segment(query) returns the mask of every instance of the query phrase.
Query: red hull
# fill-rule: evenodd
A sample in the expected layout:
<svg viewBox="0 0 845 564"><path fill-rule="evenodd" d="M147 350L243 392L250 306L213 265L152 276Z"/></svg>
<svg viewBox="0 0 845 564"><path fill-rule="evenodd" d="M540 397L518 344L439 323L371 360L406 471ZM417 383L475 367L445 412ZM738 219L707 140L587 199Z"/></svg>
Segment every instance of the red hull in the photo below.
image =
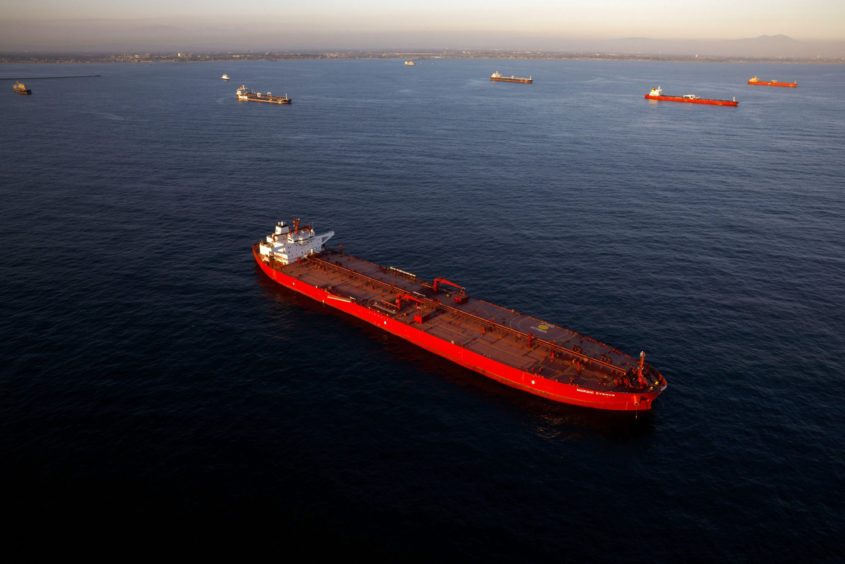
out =
<svg viewBox="0 0 845 564"><path fill-rule="evenodd" d="M464 348L415 328L410 324L349 301L341 299L323 289L311 285L277 270L261 259L256 246L253 246L253 254L256 262L268 277L285 287L357 318L455 363L508 386L557 402L598 409L617 411L647 411L652 409L653 402L666 386L651 392L627 392L594 390L545 378L507 365Z"/></svg>
<svg viewBox="0 0 845 564"><path fill-rule="evenodd" d="M696 98L688 98L681 96L656 96L647 94L643 97L649 100L674 102L698 104L735 107L739 105L739 101Z"/></svg>
<svg viewBox="0 0 845 564"><path fill-rule="evenodd" d="M775 80L771 81L753 81L749 80L747 85L760 86L780 87L791 88L798 88L798 82L780 82Z"/></svg>
<svg viewBox="0 0 845 564"><path fill-rule="evenodd" d="M491 81L512 83L529 84L533 84L533 79L529 78L511 77L500 77L496 78L492 77L490 79Z"/></svg>

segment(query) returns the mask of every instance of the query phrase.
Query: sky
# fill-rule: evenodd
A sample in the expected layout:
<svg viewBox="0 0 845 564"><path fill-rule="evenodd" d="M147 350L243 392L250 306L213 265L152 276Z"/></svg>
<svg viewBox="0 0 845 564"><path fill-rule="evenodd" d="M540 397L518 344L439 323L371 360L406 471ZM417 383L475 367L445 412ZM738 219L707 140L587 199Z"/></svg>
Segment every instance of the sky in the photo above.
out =
<svg viewBox="0 0 845 564"><path fill-rule="evenodd" d="M708 0L701 2L668 0L433 0L409 2L381 0L342 1L338 0L0 0L0 51L47 50L90 51L124 49L134 50L293 49L409 49L413 48L472 49L571 49L575 44L625 38L723 40L782 34L801 41L845 41L845 0Z"/></svg>

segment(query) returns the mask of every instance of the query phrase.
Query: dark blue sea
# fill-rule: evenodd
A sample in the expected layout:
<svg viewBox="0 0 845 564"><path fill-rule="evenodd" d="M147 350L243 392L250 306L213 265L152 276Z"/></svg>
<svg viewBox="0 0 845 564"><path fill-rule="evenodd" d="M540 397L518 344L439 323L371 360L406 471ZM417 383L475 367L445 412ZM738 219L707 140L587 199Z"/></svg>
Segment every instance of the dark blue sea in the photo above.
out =
<svg viewBox="0 0 845 564"><path fill-rule="evenodd" d="M845 521L845 66L814 65L422 59L410 69L399 60L360 60L122 65L3 65L2 78L100 74L95 78L26 80L33 96L15 96L7 79L0 90L0 473L3 513L20 529L47 539L53 531L167 528L255 526L280 553L310 548L394 561L842 562ZM468 287L471 294L581 331L635 355L642 349L670 382L651 415L621 416L555 404L511 390L275 286L255 268L249 246L291 216L334 231L347 252L428 277L445 276ZM739 99L739 108L647 102L642 95L658 83L668 93ZM235 102L233 90L240 84L294 98L291 107ZM801 83L796 90L745 86L753 75ZM534 86L490 83L494 71L534 76Z"/></svg>

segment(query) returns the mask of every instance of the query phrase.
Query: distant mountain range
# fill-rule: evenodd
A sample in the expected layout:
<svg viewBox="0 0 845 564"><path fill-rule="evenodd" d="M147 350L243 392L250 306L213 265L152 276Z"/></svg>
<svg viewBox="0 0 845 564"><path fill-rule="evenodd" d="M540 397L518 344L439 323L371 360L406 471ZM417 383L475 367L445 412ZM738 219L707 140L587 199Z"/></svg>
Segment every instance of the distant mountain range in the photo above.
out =
<svg viewBox="0 0 845 564"><path fill-rule="evenodd" d="M595 46L603 51L610 51L628 54L668 55L691 55L734 57L797 58L805 59L839 57L845 56L845 42L800 41L784 35L763 35L758 37L729 40L667 40L643 38L626 38L596 43Z"/></svg>
<svg viewBox="0 0 845 564"><path fill-rule="evenodd" d="M115 54L138 53L172 54L188 51L193 53L306 51L313 54L335 50L379 50L478 51L499 53L505 57L507 53L573 55L673 58L703 57L832 60L837 62L845 57L845 41L802 41L783 35L764 35L753 38L726 40L671 40L636 37L613 39L574 39L550 35L452 31L411 33L401 30L364 34L356 32L343 33L279 27L278 23L225 23L187 20L169 21L150 19L127 20L82 19L76 20L15 21L0 19L0 55L25 54Z"/></svg>

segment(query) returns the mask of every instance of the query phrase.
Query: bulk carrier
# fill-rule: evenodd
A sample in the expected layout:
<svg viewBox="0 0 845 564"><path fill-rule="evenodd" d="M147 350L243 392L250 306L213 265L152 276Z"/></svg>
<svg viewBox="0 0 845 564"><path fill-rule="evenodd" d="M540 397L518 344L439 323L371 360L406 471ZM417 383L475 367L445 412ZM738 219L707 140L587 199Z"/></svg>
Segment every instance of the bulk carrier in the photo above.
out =
<svg viewBox="0 0 845 564"><path fill-rule="evenodd" d="M279 221L274 231L252 247L254 259L264 273L282 286L355 317L431 352L508 386L558 402L597 409L619 411L648 411L667 384L665 378L645 360L645 352L634 358L610 346L572 330L470 296L466 288L442 277L429 282L401 269L379 265L324 246L335 232L317 234L313 227L294 220L291 224Z"/></svg>

